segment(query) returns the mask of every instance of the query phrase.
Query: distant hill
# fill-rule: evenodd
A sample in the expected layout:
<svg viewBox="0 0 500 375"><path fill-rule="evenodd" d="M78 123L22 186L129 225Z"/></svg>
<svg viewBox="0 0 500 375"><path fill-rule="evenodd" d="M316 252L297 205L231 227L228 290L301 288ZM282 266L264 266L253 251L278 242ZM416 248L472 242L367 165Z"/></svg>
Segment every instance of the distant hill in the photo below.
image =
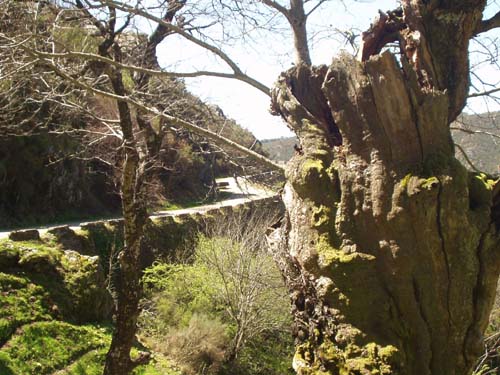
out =
<svg viewBox="0 0 500 375"><path fill-rule="evenodd" d="M460 148L462 148L476 169L493 174L500 174L500 112L492 112L494 113L474 114L476 115L464 114L452 125L452 135L455 142L458 146L456 148L456 156L468 169L473 169L463 155ZM298 143L297 137L283 137L274 139L262 140L262 147L269 155L273 160L278 161L286 162L293 156L294 150L293 146Z"/></svg>
<svg viewBox="0 0 500 375"><path fill-rule="evenodd" d="M267 153L272 160L284 162L288 161L293 155L294 151L293 146L298 143L298 139L295 137L280 137L282 138L269 139L261 141L263 150Z"/></svg>
<svg viewBox="0 0 500 375"><path fill-rule="evenodd" d="M458 159L462 161L467 168L472 168L467 162L460 149L461 146L474 166L478 169L487 173L496 174L500 174L500 112L494 112L488 113L472 115L465 114L460 117L452 127L452 135L455 142L459 147L456 148L456 154Z"/></svg>

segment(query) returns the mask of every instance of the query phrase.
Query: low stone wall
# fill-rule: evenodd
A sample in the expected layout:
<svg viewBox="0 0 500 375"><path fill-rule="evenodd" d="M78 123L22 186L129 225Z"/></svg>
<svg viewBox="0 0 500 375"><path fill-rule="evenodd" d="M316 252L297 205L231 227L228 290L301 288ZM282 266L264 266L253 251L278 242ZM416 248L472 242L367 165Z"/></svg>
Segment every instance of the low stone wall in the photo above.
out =
<svg viewBox="0 0 500 375"><path fill-rule="evenodd" d="M146 268L157 258L171 258L174 254L172 253L182 245L187 246L196 239L197 234L204 233L211 224L220 222L234 214L251 213L256 211L267 210L281 210L281 202L277 196L248 201L235 206L227 205L199 212L189 213L155 215L151 217L146 229L146 238L148 246L143 255L143 264ZM123 219L112 219L85 223L78 227L62 226L52 228L41 234L38 230L14 231L9 234L9 239L13 241L27 241L31 240L57 243L62 249L75 251L83 255L101 257L103 267L107 268L106 261L123 246Z"/></svg>
<svg viewBox="0 0 500 375"><path fill-rule="evenodd" d="M60 296L55 296L56 303L62 314L72 320L81 321L104 320L110 317L112 305L110 296L107 290L108 271L117 265L116 256L123 247L123 219L85 223L78 227L61 226L44 231L32 230L11 232L8 240L0 240L0 272L11 273L26 272L45 283L60 283ZM183 259L188 257L199 234L206 233L212 225L223 225L224 221L234 215L249 215L266 210L281 210L281 202L277 196L250 201L236 206L224 206L190 214L177 214L156 215L151 217L146 230L147 245L142 258L142 266L146 267L160 259L174 261L179 258L178 249L184 250Z"/></svg>

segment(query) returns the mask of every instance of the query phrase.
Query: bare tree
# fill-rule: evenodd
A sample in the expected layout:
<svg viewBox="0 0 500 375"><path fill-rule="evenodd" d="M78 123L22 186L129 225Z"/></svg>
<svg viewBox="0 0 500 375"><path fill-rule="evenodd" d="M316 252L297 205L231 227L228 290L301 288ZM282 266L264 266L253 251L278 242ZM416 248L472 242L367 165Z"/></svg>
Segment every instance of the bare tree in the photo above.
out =
<svg viewBox="0 0 500 375"><path fill-rule="evenodd" d="M122 18L117 8L106 1L62 1L61 6L48 2L30 2L23 6L7 0L2 4L7 24L11 19L13 10L33 12L35 24L16 28L5 25L0 36L3 42L3 57L9 70L4 78L8 78L30 67L37 67L30 71L33 77L45 83L48 92L39 93L40 100L45 102L52 101L64 106L79 106L78 102L71 103L72 91L100 96L115 101L118 114L118 122L102 121L109 131L101 135L118 137L122 141L121 151L123 160L121 184L121 194L124 222L124 247L118 255L119 271L116 278L115 325L110 349L106 358L104 374L129 374L135 367L148 361L150 356L144 352L137 359L131 359L130 351L134 341L139 310L138 304L142 294L140 256L145 245L144 231L148 221L146 193L146 184L149 175L156 165L165 131L170 127L181 126L249 154L258 160L274 167L274 163L254 152L209 130L168 115L168 103L157 102L155 106L149 104L155 88L151 78L155 76L172 77L157 69L156 49L159 43L175 29L183 30L179 26L182 21L174 16L183 7L183 2L169 1L161 6L157 27L146 40L142 56L134 66L126 54L126 50L132 42L143 36L126 33L135 13L129 12ZM89 50L82 48L76 50L68 43L56 38L57 31L74 26L87 38L92 46ZM20 104L37 99L30 93L23 92ZM53 23L38 22L38 15L52 17ZM235 70L235 75L244 80L250 80L240 71ZM6 113L18 102L10 101ZM22 60L13 55L13 51L21 52ZM22 128L14 127L14 131L25 132ZM44 80L44 75L50 77L50 81ZM155 125L155 119L159 119L159 125Z"/></svg>
<svg viewBox="0 0 500 375"><path fill-rule="evenodd" d="M226 360L230 362L234 361L247 342L265 333L275 333L283 330L287 323L286 312L282 310L287 305L283 281L276 266L272 260L265 238L266 229L277 220L279 213L274 210L259 210L252 212L241 211L209 225L207 236L200 238L195 256L195 262L207 266L215 276L219 289L217 293L217 298L226 309L227 314L236 327L230 346L226 353Z"/></svg>

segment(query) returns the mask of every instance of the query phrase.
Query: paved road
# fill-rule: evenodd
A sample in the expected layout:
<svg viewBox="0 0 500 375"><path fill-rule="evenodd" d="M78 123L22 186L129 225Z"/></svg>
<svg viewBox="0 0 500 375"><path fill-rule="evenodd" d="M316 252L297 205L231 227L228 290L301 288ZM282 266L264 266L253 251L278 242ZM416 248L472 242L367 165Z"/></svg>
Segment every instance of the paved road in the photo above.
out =
<svg viewBox="0 0 500 375"><path fill-rule="evenodd" d="M242 178L237 178L229 177L215 180L221 187L218 191L229 193L229 197L222 201L210 204L183 209L173 210L158 211L149 216L152 218L166 216L174 216L189 213L202 213L212 209L227 206L235 206L243 203L276 195L276 192L248 182ZM75 230L80 229L81 226L88 223L99 222L118 219L119 217L105 219L81 222L76 221L49 226L42 226L34 228L24 228L15 230L22 230L37 229L41 236L49 230L57 227L69 225L71 229ZM0 239L7 238L11 232L11 230L0 232Z"/></svg>

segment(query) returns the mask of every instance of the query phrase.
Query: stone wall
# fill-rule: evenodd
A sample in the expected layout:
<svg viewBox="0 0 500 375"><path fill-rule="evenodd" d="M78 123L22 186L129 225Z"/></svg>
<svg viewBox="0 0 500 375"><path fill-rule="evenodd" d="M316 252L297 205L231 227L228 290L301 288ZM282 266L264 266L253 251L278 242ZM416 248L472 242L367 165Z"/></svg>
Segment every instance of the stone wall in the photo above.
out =
<svg viewBox="0 0 500 375"><path fill-rule="evenodd" d="M85 223L77 227L62 226L43 230L28 230L10 232L8 240L0 240L0 272L11 273L27 273L42 284L57 284L57 292L52 296L55 308L67 319L80 322L105 320L111 318L112 300L109 290L109 270L116 270L116 256L123 245L123 218ZM146 230L146 237L149 246L145 246L142 262L143 267L150 266L156 259L175 261L180 258L187 259L199 234L205 233L214 225L220 225L232 215L249 215L266 210L281 210L281 203L277 196L250 201L234 206L228 205L192 213L156 215L151 217Z"/></svg>

